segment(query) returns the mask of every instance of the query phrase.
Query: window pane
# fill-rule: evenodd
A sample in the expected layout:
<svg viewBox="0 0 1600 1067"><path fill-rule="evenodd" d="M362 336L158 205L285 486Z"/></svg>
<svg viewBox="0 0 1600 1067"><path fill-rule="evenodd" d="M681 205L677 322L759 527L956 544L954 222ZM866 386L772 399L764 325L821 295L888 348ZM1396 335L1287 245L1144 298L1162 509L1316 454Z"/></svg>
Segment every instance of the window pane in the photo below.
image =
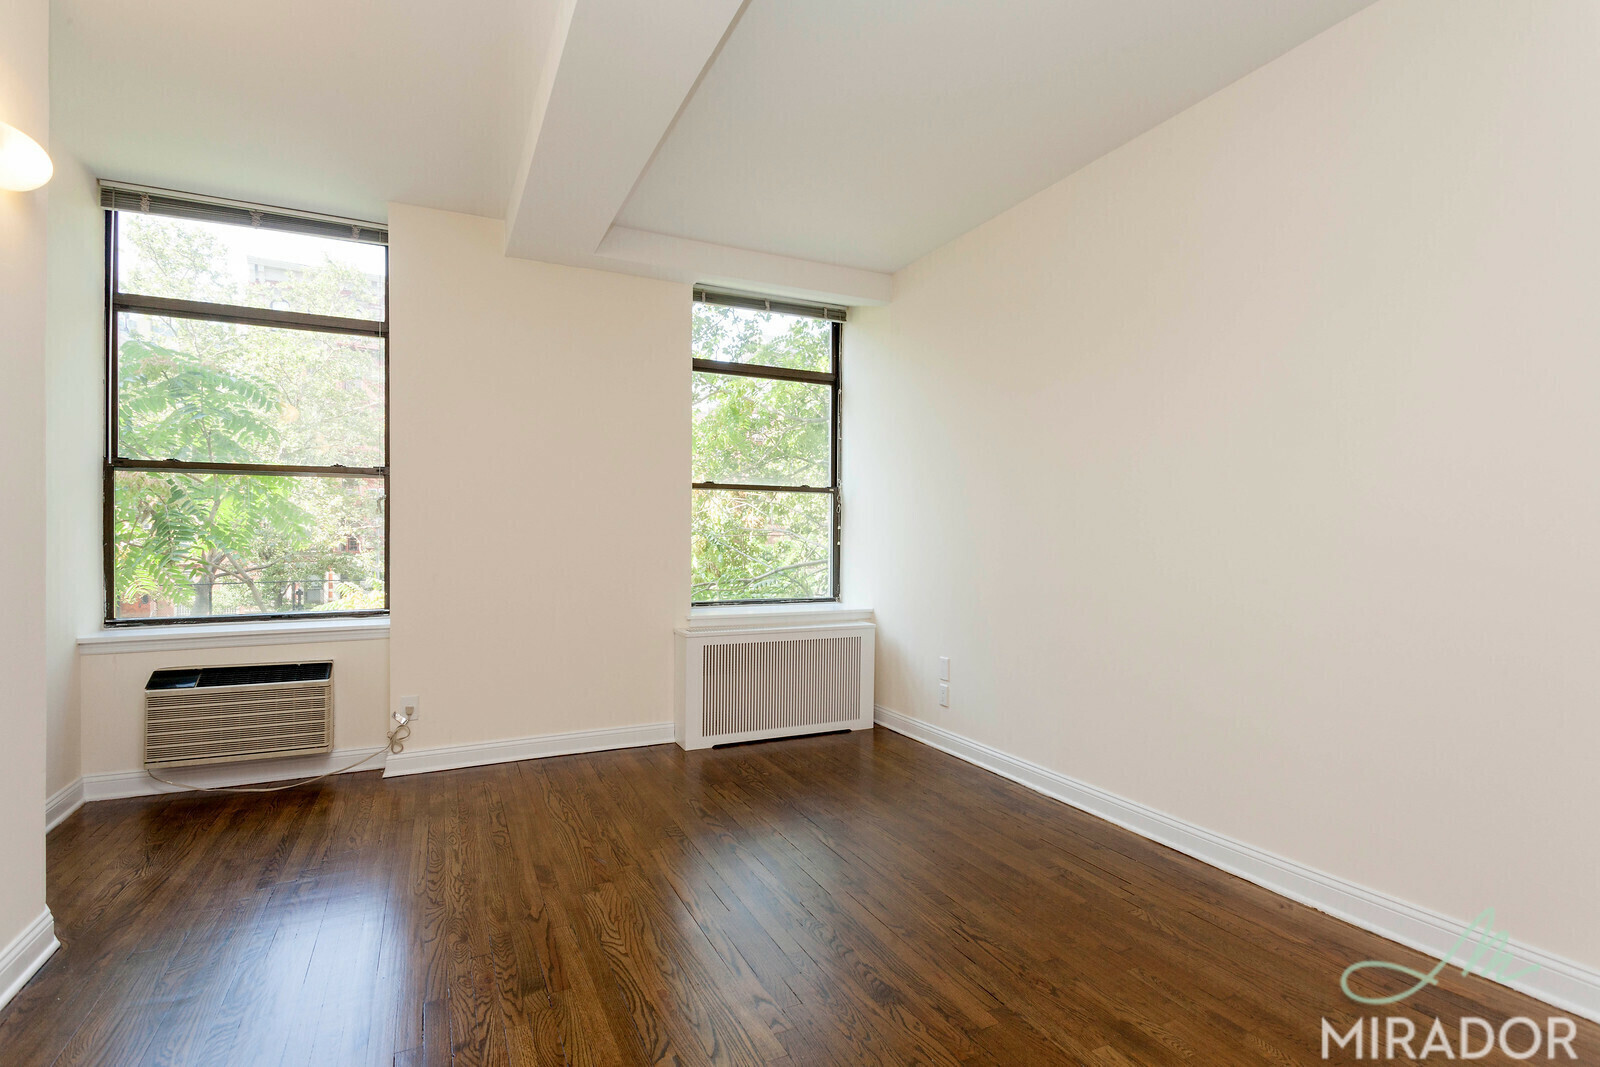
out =
<svg viewBox="0 0 1600 1067"><path fill-rule="evenodd" d="M693 357L699 359L763 365L824 372L832 372L831 326L827 321L809 317L743 309L696 302L693 307Z"/></svg>
<svg viewBox="0 0 1600 1067"><path fill-rule="evenodd" d="M821 598L832 596L832 494L823 493L734 490L695 490L692 533L693 558L692 599L697 602L731 600Z"/></svg>
<svg viewBox="0 0 1600 1067"><path fill-rule="evenodd" d="M126 293L376 320L385 320L386 247L375 244L318 237L273 230L129 212L117 212L117 289Z"/></svg>
<svg viewBox="0 0 1600 1067"><path fill-rule="evenodd" d="M384 466L384 347L378 338L125 313L118 315L118 453L125 458L373 467Z"/></svg>
<svg viewBox="0 0 1600 1067"><path fill-rule="evenodd" d="M384 560L384 487L382 479L205 474L117 470L114 474L113 544L116 618L176 617L381 609L386 607Z"/></svg>
<svg viewBox="0 0 1600 1067"><path fill-rule="evenodd" d="M693 373L693 413L694 481L746 484L830 486L831 426L831 389L828 385L700 372Z"/></svg>

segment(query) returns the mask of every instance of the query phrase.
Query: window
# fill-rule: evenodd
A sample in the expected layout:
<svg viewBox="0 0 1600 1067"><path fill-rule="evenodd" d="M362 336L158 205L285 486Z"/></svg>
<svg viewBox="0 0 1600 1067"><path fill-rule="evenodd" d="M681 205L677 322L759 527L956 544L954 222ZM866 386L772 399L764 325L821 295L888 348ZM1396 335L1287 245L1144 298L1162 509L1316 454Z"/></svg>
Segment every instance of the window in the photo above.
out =
<svg viewBox="0 0 1600 1067"><path fill-rule="evenodd" d="M692 599L696 604L837 600L841 513L838 495L840 370L843 309L785 303L758 297L696 290L693 319L693 444Z"/></svg>
<svg viewBox="0 0 1600 1067"><path fill-rule="evenodd" d="M380 226L103 183L102 204L107 210L108 368L107 458L104 472L105 575L108 622L120 623L226 618L379 614L387 610L387 234Z"/></svg>

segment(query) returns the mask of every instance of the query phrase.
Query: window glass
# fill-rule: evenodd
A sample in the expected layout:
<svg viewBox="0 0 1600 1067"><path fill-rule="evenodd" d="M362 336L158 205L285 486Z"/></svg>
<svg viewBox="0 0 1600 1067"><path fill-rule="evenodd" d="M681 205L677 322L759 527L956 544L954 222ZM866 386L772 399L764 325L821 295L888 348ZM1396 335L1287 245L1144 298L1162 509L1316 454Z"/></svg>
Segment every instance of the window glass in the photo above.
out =
<svg viewBox="0 0 1600 1067"><path fill-rule="evenodd" d="M704 482L825 487L830 483L832 386L815 383L700 372L693 373L694 481Z"/></svg>
<svg viewBox="0 0 1600 1067"><path fill-rule="evenodd" d="M695 489L693 496L693 599L698 602L770 599L814 599L832 596L833 497L831 493Z"/></svg>
<svg viewBox="0 0 1600 1067"><path fill-rule="evenodd" d="M376 337L241 325L211 320L124 313L118 315L118 427L120 455L136 458L247 463L374 467L384 465L384 344Z"/></svg>
<svg viewBox="0 0 1600 1067"><path fill-rule="evenodd" d="M831 325L825 320L803 316L761 311L696 302L693 329L693 354L696 359L760 365L821 372L832 371Z"/></svg>
<svg viewBox="0 0 1600 1067"><path fill-rule="evenodd" d="M116 470L113 474L113 510L115 603L117 618L193 617L366 610L385 608L384 481L376 478L218 474L184 471Z"/></svg>
<svg viewBox="0 0 1600 1067"><path fill-rule="evenodd" d="M122 211L118 219L117 284L118 292L212 303L381 321L386 318L386 247L378 244L332 239L270 229Z"/></svg>

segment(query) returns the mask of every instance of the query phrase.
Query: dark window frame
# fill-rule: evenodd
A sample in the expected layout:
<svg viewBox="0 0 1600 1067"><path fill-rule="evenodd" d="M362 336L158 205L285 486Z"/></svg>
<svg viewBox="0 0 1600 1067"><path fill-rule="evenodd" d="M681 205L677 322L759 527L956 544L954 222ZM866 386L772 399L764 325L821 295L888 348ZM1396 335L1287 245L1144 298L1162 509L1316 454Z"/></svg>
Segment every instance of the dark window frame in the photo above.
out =
<svg viewBox="0 0 1600 1067"><path fill-rule="evenodd" d="M691 358L691 371L821 384L830 386L830 442L829 485L822 487L739 483L691 482L691 490L750 490L766 492L822 493L831 497L832 535L829 596L711 600L691 600L691 608L841 602L842 514L841 480L842 464L843 325L846 320L846 310L826 305L812 305L759 296L696 287L692 301L824 319L830 326L831 371L823 372L753 364Z"/></svg>
<svg viewBox="0 0 1600 1067"><path fill-rule="evenodd" d="M290 212L285 210L161 191L140 196L137 187L102 186L102 205L105 218L105 445L102 488L104 624L109 627L135 627L192 624L385 617L389 616L391 485L388 462L390 451L389 282L387 231L384 225ZM183 471L305 477L362 477L379 479L383 482L384 570L384 608L342 611L288 612L145 618L118 618L115 573L115 472L128 470ZM381 343L384 378L383 466L367 467L148 460L119 455L119 364L117 317L122 312L374 337ZM124 212L141 210L156 214L248 224L246 220L280 229L336 238L376 234L385 251L384 320L366 320L157 297L120 291L118 270L118 218Z"/></svg>

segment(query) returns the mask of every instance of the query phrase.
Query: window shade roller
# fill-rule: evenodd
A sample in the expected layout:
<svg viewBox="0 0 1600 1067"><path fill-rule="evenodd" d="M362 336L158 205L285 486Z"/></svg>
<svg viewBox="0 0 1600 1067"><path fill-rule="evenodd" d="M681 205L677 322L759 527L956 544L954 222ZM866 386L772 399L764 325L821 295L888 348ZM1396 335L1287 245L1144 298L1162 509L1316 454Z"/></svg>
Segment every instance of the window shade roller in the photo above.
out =
<svg viewBox="0 0 1600 1067"><path fill-rule="evenodd" d="M145 212L202 221L252 226L315 236L387 245L387 226L370 222L279 208L272 208L219 198L203 197L140 186L100 181L100 200L102 208L131 212Z"/></svg>
<svg viewBox="0 0 1600 1067"><path fill-rule="evenodd" d="M817 318L841 322L846 321L847 312L845 308L821 304L812 304L767 297L760 295L695 287L692 298L697 302Z"/></svg>

